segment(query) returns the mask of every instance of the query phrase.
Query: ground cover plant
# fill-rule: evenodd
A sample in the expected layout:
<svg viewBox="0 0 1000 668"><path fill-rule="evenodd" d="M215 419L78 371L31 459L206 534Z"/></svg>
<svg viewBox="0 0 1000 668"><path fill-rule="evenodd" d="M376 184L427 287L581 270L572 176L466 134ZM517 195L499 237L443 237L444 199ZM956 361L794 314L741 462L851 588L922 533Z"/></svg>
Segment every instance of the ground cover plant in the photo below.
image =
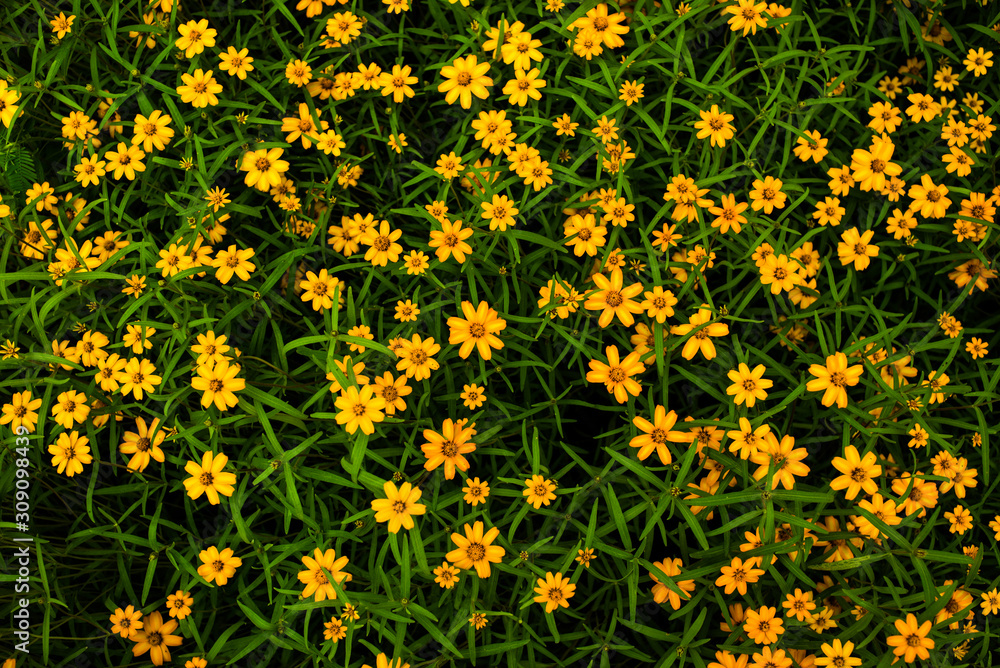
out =
<svg viewBox="0 0 1000 668"><path fill-rule="evenodd" d="M1000 590L996 246L999 6L977 0L566 3L562 0L183 1L30 1L0 7L0 221L2 236L0 527L4 668L118 666L694 666L698 668L995 665Z"/></svg>

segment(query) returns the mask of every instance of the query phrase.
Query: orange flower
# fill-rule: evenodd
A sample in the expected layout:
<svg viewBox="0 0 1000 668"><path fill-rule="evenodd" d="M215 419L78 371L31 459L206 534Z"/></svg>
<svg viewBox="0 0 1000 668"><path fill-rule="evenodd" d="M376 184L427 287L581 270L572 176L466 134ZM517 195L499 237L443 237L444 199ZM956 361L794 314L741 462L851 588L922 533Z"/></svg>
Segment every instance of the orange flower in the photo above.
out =
<svg viewBox="0 0 1000 668"><path fill-rule="evenodd" d="M461 306L465 318L450 317L447 322L450 331L449 344L462 344L458 355L463 359L467 359L474 348L478 351L481 357L488 362L492 358L492 348L499 350L505 346L496 334L506 328L506 320L499 318L496 310L488 306L487 302L481 300L477 308L473 308L472 303L464 300Z"/></svg>
<svg viewBox="0 0 1000 668"><path fill-rule="evenodd" d="M693 335L688 338L682 350L682 357L687 360L693 359L696 353L701 352L707 361L716 357L716 349L709 337L720 337L729 335L729 328L727 324L717 322L709 324L713 317L710 307L706 304L702 304L694 315L690 316L688 324L671 326L671 334L683 336L693 332Z"/></svg>
<svg viewBox="0 0 1000 668"><path fill-rule="evenodd" d="M593 278L595 285L600 289L589 295L583 306L588 310L603 310L597 323L603 328L608 326L615 317L628 328L634 324L633 313L640 313L644 310L642 305L632 299L644 291L641 283L635 283L623 289L624 274L620 269L616 268L611 274L610 279L601 274L595 274Z"/></svg>

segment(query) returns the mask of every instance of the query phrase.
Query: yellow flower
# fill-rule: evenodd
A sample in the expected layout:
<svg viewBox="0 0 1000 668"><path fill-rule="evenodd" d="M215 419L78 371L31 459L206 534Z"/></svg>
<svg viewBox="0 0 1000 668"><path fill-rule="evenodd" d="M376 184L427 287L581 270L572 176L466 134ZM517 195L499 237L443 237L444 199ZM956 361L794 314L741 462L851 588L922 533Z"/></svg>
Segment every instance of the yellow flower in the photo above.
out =
<svg viewBox="0 0 1000 668"><path fill-rule="evenodd" d="M602 328L607 327L616 317L625 327L631 327L634 323L634 313L642 313L645 309L642 304L632 299L643 292L643 287L641 283L635 283L623 288L624 274L620 269L616 268L611 274L610 279L602 274L594 274L593 281L598 289L588 296L584 304L586 310L602 310L598 323Z"/></svg>
<svg viewBox="0 0 1000 668"><path fill-rule="evenodd" d="M481 202L480 205L483 209L482 218L490 221L490 230L495 230L506 231L508 225L512 226L516 224L514 218L520 211L512 205L515 204L505 195L494 194L491 202Z"/></svg>
<svg viewBox="0 0 1000 668"><path fill-rule="evenodd" d="M169 647L181 645L183 639L180 635L172 635L178 625L177 620L173 619L163 622L160 611L155 611L142 619L142 628L135 633L130 639L137 643L131 648L135 658L149 651L152 664L160 667L165 662L171 662Z"/></svg>
<svg viewBox="0 0 1000 668"><path fill-rule="evenodd" d="M454 422L449 418L444 420L441 433L428 429L423 430L423 437L427 442L421 445L421 449L427 460L424 465L425 470L432 471L444 464L446 479L450 480L454 478L456 469L463 472L469 469L470 464L464 455L476 451L476 444L469 441L474 432L472 427L466 427L464 421Z"/></svg>
<svg viewBox="0 0 1000 668"><path fill-rule="evenodd" d="M702 304L694 315L690 316L688 324L672 326L670 332L675 335L684 336L692 332L694 334L688 338L682 350L682 357L687 360L691 360L699 351L708 360L714 359L716 355L716 349L710 337L720 337L729 335L729 327L726 323L712 322L713 316L711 309L707 304Z"/></svg>
<svg viewBox="0 0 1000 668"><path fill-rule="evenodd" d="M874 452L868 452L861 458L856 447L852 445L847 445L844 451L845 457L834 457L831 464L842 474L829 483L830 488L834 490L841 490L846 489L846 499L853 500L862 489L868 495L874 495L878 490L878 485L873 479L882 474L882 467L876 463L876 456Z"/></svg>
<svg viewBox="0 0 1000 668"><path fill-rule="evenodd" d="M694 126L698 131L696 137L700 139L709 138L712 146L724 147L726 141L734 137L735 127L729 122L735 119L733 115L720 111L718 105L713 104L709 111L699 111L702 120L694 122Z"/></svg>
<svg viewBox="0 0 1000 668"><path fill-rule="evenodd" d="M135 179L136 172L145 172L146 166L142 161L146 154L137 145L127 146L124 142L119 142L116 151L107 151L104 157L108 159L107 164L108 170L112 170L114 179L121 179L123 175L130 181Z"/></svg>
<svg viewBox="0 0 1000 668"><path fill-rule="evenodd" d="M169 595L167 598L166 607L168 608L170 617L182 620L191 614L191 610L190 606L194 604L194 600L190 593L182 590L177 590L175 594Z"/></svg>
<svg viewBox="0 0 1000 668"><path fill-rule="evenodd" d="M48 446L48 453L53 455L51 464L57 468L57 473L61 474L65 473L69 478L83 471L83 465L92 463L93 459L90 454L89 439L84 436L80 436L76 430L68 434L64 432L60 433L55 444Z"/></svg>
<svg viewBox="0 0 1000 668"><path fill-rule="evenodd" d="M203 456L201 465L194 461L188 461L185 467L185 471L190 477L183 481L188 495L192 500L196 500L203 494L207 495L210 505L220 505L219 495L232 496L236 479L235 474L222 471L228 461L228 457L221 453L216 456L210 451L206 451Z"/></svg>
<svg viewBox="0 0 1000 668"><path fill-rule="evenodd" d="M387 96L392 95L395 102L400 103L406 98L412 98L415 94L410 85L418 82L418 78L411 75L411 70L410 66L406 66L394 65L391 72L382 72L379 76L379 81L382 95Z"/></svg>
<svg viewBox="0 0 1000 668"><path fill-rule="evenodd" d="M479 408L486 400L485 394L482 388L475 384L463 385L463 391L460 396L463 400L463 405L471 410Z"/></svg>
<svg viewBox="0 0 1000 668"><path fill-rule="evenodd" d="M557 131L556 135L559 136L565 135L571 137L575 137L575 129L579 127L579 123L574 123L568 114L564 113L561 117L556 120L552 125Z"/></svg>
<svg viewBox="0 0 1000 668"><path fill-rule="evenodd" d="M382 220L379 229L373 225L359 236L359 241L369 247L364 258L375 266L385 267L388 262L397 262L403 249L401 245L395 242L402 236L402 229L391 230L388 221Z"/></svg>
<svg viewBox="0 0 1000 668"><path fill-rule="evenodd" d="M244 48L238 51L233 46L229 46L226 52L220 53L219 56L221 63L219 68L231 76L236 76L241 80L245 80L248 72L255 70L251 63L256 59L248 56L248 49Z"/></svg>
<svg viewBox="0 0 1000 668"><path fill-rule="evenodd" d="M837 249L839 259L844 266L853 263L856 271L862 271L868 268L870 262L870 258L877 257L879 253L879 246L870 243L875 231L870 229L861 234L856 226L843 233Z"/></svg>
<svg viewBox="0 0 1000 668"><path fill-rule="evenodd" d="M465 570L474 568L480 578L488 578L491 573L491 563L500 563L505 553L503 547L491 545L501 531L495 526L484 533L484 525L482 521L476 521L471 527L467 522L464 526L465 537L458 533L452 533L451 538L457 548L446 554L446 559L460 569Z"/></svg>
<svg viewBox="0 0 1000 668"><path fill-rule="evenodd" d="M280 159L284 149L278 148L262 149L245 153L242 160L240 170L247 172L244 183L249 187L255 187L259 190L266 191L279 185L282 180L282 175L289 169L289 162Z"/></svg>
<svg viewBox="0 0 1000 668"><path fill-rule="evenodd" d="M749 609L746 614L746 620L743 627L749 638L757 644L769 645L777 642L778 637L784 632L783 619L775 617L776 608L764 606L757 610ZM768 652L770 648L765 648Z"/></svg>
<svg viewBox="0 0 1000 668"><path fill-rule="evenodd" d="M123 454L132 455L127 467L130 471L143 471L148 465L151 458L163 464L165 457L164 453L160 446L166 435L165 430L159 429L159 418L153 419L151 424L148 428L144 419L140 417L136 419L137 432L125 431L123 441L119 446L119 451Z"/></svg>
<svg viewBox="0 0 1000 668"><path fill-rule="evenodd" d="M780 190L783 184L781 180L768 176L763 181L759 179L755 179L753 183L753 188L749 195L751 202L751 208L755 211L763 210L765 214L770 214L774 208L780 209L785 207L787 196Z"/></svg>
<svg viewBox="0 0 1000 668"><path fill-rule="evenodd" d="M639 353L634 351L628 354L624 359L620 359L617 346L606 346L607 365L595 359L589 361L590 370L585 377L587 381L593 383L604 383L609 393L613 394L618 403L624 404L628 399L628 395L637 396L641 393L641 385L630 376L645 372L645 366L639 362L640 357Z"/></svg>
<svg viewBox="0 0 1000 668"><path fill-rule="evenodd" d="M628 446L639 448L637 455L640 461L646 460L655 449L662 465L670 465L673 460L672 454L666 445L668 441L678 443L687 442L686 434L672 430L677 420L677 414L673 411L667 412L663 406L657 405L654 411L654 419L652 423L640 416L633 417L633 424L644 433L631 439Z"/></svg>
<svg viewBox="0 0 1000 668"><path fill-rule="evenodd" d="M504 64L513 64L516 71L525 71L532 67L532 61L541 62L544 56L538 49L542 44L541 40L533 39L532 33L524 31L506 37L500 48Z"/></svg>
<svg viewBox="0 0 1000 668"><path fill-rule="evenodd" d="M453 223L448 220L441 220L442 231L430 230L430 240L428 244L431 248L436 248L436 254L440 263L445 261L452 256L461 264L465 262L466 254L472 253L472 247L464 241L473 235L474 230L470 228L462 229L462 221L458 220Z"/></svg>
<svg viewBox="0 0 1000 668"><path fill-rule="evenodd" d="M676 577L681 575L681 568L683 561L679 558L672 558L652 563L666 575L675 579L674 583L681 591L685 600L690 599L690 594L695 588L694 580L677 581ZM671 606L675 611L680 608L682 595L677 593L663 584L653 572L649 572L649 576L655 583L651 591L654 597L654 601L659 604L669 600Z"/></svg>
<svg viewBox="0 0 1000 668"><path fill-rule="evenodd" d="M331 641L335 644L346 637L347 631L342 621L333 616L330 621L324 623L324 638Z"/></svg>
<svg viewBox="0 0 1000 668"><path fill-rule="evenodd" d="M198 574L210 583L214 583L218 586L224 586L230 578L234 577L236 568L242 566L242 560L234 556L234 551L230 548L226 548L221 551L214 545L199 553L199 558L203 563L197 570ZM170 623L177 624L172 619Z"/></svg>
<svg viewBox="0 0 1000 668"><path fill-rule="evenodd" d="M400 133L397 135L390 135L387 145L393 150L398 153L401 153L403 148L408 146L405 134Z"/></svg>
<svg viewBox="0 0 1000 668"><path fill-rule="evenodd" d="M745 404L747 408L752 408L757 400L766 399L767 395L765 389L772 387L773 381L766 379L762 377L766 369L763 364L759 364L751 371L746 363L739 363L738 369L729 371L728 378L734 382L727 389L727 395L734 395L734 401L735 405Z"/></svg>
<svg viewBox="0 0 1000 668"><path fill-rule="evenodd" d="M351 12L339 12L326 21L326 32L333 39L343 44L347 44L360 35L361 28L363 27L362 21Z"/></svg>
<svg viewBox="0 0 1000 668"><path fill-rule="evenodd" d="M72 33L72 25L75 19L75 15L70 15L68 18L62 11L58 16L50 21L50 24L58 39L64 38L66 34Z"/></svg>
<svg viewBox="0 0 1000 668"><path fill-rule="evenodd" d="M986 356L988 344L981 339L974 337L972 337L970 341L966 343L965 351L974 359L978 359Z"/></svg>
<svg viewBox="0 0 1000 668"><path fill-rule="evenodd" d="M621 36L629 32L629 28L625 25L621 25L628 17L623 13L608 14L608 3L601 3L587 12L586 16L579 18L570 26L571 30L580 28L580 35L592 36L598 43L602 43L609 48L617 48L624 45L624 41Z"/></svg>
<svg viewBox="0 0 1000 668"><path fill-rule="evenodd" d="M207 18L199 21L190 20L184 25L177 27L181 37L174 42L176 47L185 51L185 57L190 58L203 52L206 47L212 47L216 45L215 38L218 32L214 29L209 28Z"/></svg>
<svg viewBox="0 0 1000 668"><path fill-rule="evenodd" d="M763 285L769 285L771 294L776 295L784 291L791 291L803 281L798 272L800 266L783 254L778 255L770 254L758 268L760 273L760 280Z"/></svg>
<svg viewBox="0 0 1000 668"><path fill-rule="evenodd" d="M0 425L10 424L11 431L17 434L22 427L29 432L33 432L38 418L37 409L41 407L42 399L38 398L33 400L30 390L25 390L19 393L14 393L10 404L4 404L2 408L2 416L0 416ZM74 413L76 409L74 405Z"/></svg>
<svg viewBox="0 0 1000 668"><path fill-rule="evenodd" d="M644 97L644 84L640 83L636 80L624 82L619 90L620 95L618 99L625 101L627 108Z"/></svg>
<svg viewBox="0 0 1000 668"><path fill-rule="evenodd" d="M225 411L237 405L239 400L233 392L245 390L245 379L234 377L242 370L240 365L230 365L228 361L224 359L214 363L210 361L197 367L198 377L192 378L191 385L193 389L203 392L200 404L204 408L214 403L218 410Z"/></svg>
<svg viewBox="0 0 1000 668"><path fill-rule="evenodd" d="M978 50L970 48L966 57L963 62L966 67L967 71L973 72L975 77L979 77L985 75L989 67L993 66L993 60L991 59L993 55L993 51L985 51L981 46Z"/></svg>
<svg viewBox="0 0 1000 668"><path fill-rule="evenodd" d="M249 280L250 274L255 271L256 266L248 260L254 256L254 249L239 249L234 245L230 245L227 250L219 250L211 265L217 269L215 276L220 283L227 284L234 274L242 280Z"/></svg>
<svg viewBox="0 0 1000 668"><path fill-rule="evenodd" d="M408 482L404 482L398 489L392 481L386 481L383 486L383 490L387 498L373 500L370 505L376 513L375 518L377 522L388 522L388 532L397 533L401 527L408 530L414 527L412 516L426 514L426 505L417 503L422 493L420 489L413 486Z"/></svg>
<svg viewBox="0 0 1000 668"><path fill-rule="evenodd" d="M535 100L541 100L541 94L538 89L546 86L547 81L539 78L540 72L539 68L534 68L527 72L520 70L515 70L515 79L508 80L503 90L503 94L509 95L508 103L522 107L526 105L529 97Z"/></svg>
<svg viewBox="0 0 1000 668"><path fill-rule="evenodd" d="M306 586L302 593L302 598L313 598L317 602L337 599L337 593L329 579L330 576L338 584L352 581L352 576L343 570L349 562L348 556L336 557L336 552L332 548L322 552L319 548L315 548L313 557L305 556L300 559L307 570L297 572L297 579Z"/></svg>
<svg viewBox="0 0 1000 668"><path fill-rule="evenodd" d="M162 377L155 375L156 367L147 359L130 358L124 367L118 373L116 381L121 384L121 391L123 395L133 394L135 400L142 400L143 392L152 393L155 386L161 384Z"/></svg>
<svg viewBox="0 0 1000 668"><path fill-rule="evenodd" d="M489 497L490 489L487 481L482 481L477 477L465 481L466 486L462 488L464 495L463 500L474 507L481 503L485 503L485 499Z"/></svg>
<svg viewBox="0 0 1000 668"><path fill-rule="evenodd" d="M293 59L287 65L285 71L285 75L289 82L298 87L308 84L312 77L312 70L308 63L299 59Z"/></svg>
<svg viewBox="0 0 1000 668"><path fill-rule="evenodd" d="M463 301L461 306L465 318L453 317L448 318L447 324L450 329L449 344L462 344L458 355L463 359L467 359L474 347L485 361L489 361L492 356L492 349L502 349L504 345L496 334L506 328L506 321L498 316L497 311L489 307L485 301L481 301L475 309L471 302Z"/></svg>
<svg viewBox="0 0 1000 668"><path fill-rule="evenodd" d="M724 594L730 594L737 590L741 597L747 594L747 585L757 582L759 578L765 571L754 567L757 562L753 559L749 559L744 565L742 558L734 557L730 565L721 567L721 574L714 582L716 587L724 587Z"/></svg>
<svg viewBox="0 0 1000 668"><path fill-rule="evenodd" d="M438 86L438 92L446 92L445 101L450 105L458 99L463 109L470 109L472 94L481 99L486 99L489 94L487 88L493 86L493 80L486 75L490 68L489 62L478 63L476 55L471 55L465 58L459 57L455 59L452 65L441 68L440 74L446 80Z"/></svg>
<svg viewBox="0 0 1000 668"><path fill-rule="evenodd" d="M534 597L534 601L545 605L545 613L550 613L560 607L569 608L568 599L575 595L576 585L569 582L569 578L565 578L561 573L547 572L544 579L539 577L534 592L539 595Z"/></svg>
<svg viewBox="0 0 1000 668"><path fill-rule="evenodd" d="M787 435L782 438L780 443L774 433L768 433L759 449L750 455L750 461L760 466L754 474L755 480L761 480L766 477L771 466L775 469L772 480L771 489L776 489L780 483L786 490L791 490L794 485L794 476L805 476L811 468L801 462L809 452L804 448L794 448L794 437Z"/></svg>
<svg viewBox="0 0 1000 668"><path fill-rule="evenodd" d="M758 3L753 0L738 0L738 5L732 5L725 8L722 13L733 14L728 20L731 31L736 32L742 29L745 37L748 33L756 34L757 28L766 28L769 20L761 14L767 10L767 5L762 2Z"/></svg>
<svg viewBox="0 0 1000 668"><path fill-rule="evenodd" d="M550 480L546 479L540 475L535 475L525 481L525 489L522 490L522 496L527 497L526 502L538 510L542 505L548 506L556 497L555 491L556 485Z"/></svg>
<svg viewBox="0 0 1000 668"><path fill-rule="evenodd" d="M358 387L352 385L341 391L341 395L335 400L335 405L340 411L336 417L337 424L343 424L349 433L353 434L360 427L363 433L369 435L374 433L374 422L383 422L384 416L385 400L375 394L374 388L369 385L363 386L359 391Z"/></svg>
<svg viewBox="0 0 1000 668"><path fill-rule="evenodd" d="M216 94L222 92L223 88L214 78L212 69L205 72L199 68L193 74L181 73L183 84L175 89L183 102L192 104L194 108L203 108L209 106L216 106L219 102Z"/></svg>
<svg viewBox="0 0 1000 668"><path fill-rule="evenodd" d="M826 365L814 364L810 365L809 371L815 378L809 381L806 386L807 390L813 392L823 391L824 395L821 402L824 406L830 407L836 404L840 408L846 408L848 400L846 388L858 384L864 369L860 364L848 367L847 362L847 356L841 352L837 352L826 358Z"/></svg>
<svg viewBox="0 0 1000 668"><path fill-rule="evenodd" d="M123 610L120 608L116 608L115 613L109 617L112 624L112 633L118 633L123 638L127 638L132 639L136 634L136 632L142 630L143 626L141 610L135 610L133 605L129 605Z"/></svg>
<svg viewBox="0 0 1000 668"><path fill-rule="evenodd" d="M401 351L396 353L399 359L395 368L399 371L405 371L407 377L411 377L418 381L429 378L431 371L438 369L440 365L432 356L440 352L440 345L434 342L432 336L422 340L418 334L413 334L411 342L404 340Z"/></svg>
<svg viewBox="0 0 1000 668"><path fill-rule="evenodd" d="M902 657L906 663L913 663L915 658L928 659L930 655L928 650L935 648L935 641L926 637L931 630L932 622L928 620L920 624L914 614L908 613L905 620L899 619L895 620L894 624L898 635L887 636L886 643L892 648L893 654L897 657Z"/></svg>
<svg viewBox="0 0 1000 668"><path fill-rule="evenodd" d="M0 80L0 120L6 128L10 128L10 125L19 108L16 104L20 97L18 92L8 88L8 84L6 80ZM4 205L0 205L1 210Z"/></svg>
<svg viewBox="0 0 1000 668"><path fill-rule="evenodd" d="M956 505L953 511L945 511L944 516L950 523L949 532L963 535L973 524L973 519L969 510L960 505Z"/></svg>

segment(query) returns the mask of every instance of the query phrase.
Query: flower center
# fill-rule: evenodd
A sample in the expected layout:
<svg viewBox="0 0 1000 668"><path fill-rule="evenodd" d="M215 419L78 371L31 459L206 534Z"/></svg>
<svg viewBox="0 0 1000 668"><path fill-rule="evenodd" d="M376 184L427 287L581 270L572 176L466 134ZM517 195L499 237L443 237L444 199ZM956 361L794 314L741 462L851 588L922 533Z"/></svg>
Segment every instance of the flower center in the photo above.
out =
<svg viewBox="0 0 1000 668"><path fill-rule="evenodd" d="M214 478L212 472L203 472L199 477L199 481L203 486L207 487L213 485Z"/></svg>
<svg viewBox="0 0 1000 668"><path fill-rule="evenodd" d="M485 558L486 550L484 546L480 543L471 543L466 549L467 556L471 561L476 562L483 560Z"/></svg>
<svg viewBox="0 0 1000 668"><path fill-rule="evenodd" d="M449 440L444 442L442 446L442 453L444 457L449 458L455 458L458 454L458 446L453 440Z"/></svg>

